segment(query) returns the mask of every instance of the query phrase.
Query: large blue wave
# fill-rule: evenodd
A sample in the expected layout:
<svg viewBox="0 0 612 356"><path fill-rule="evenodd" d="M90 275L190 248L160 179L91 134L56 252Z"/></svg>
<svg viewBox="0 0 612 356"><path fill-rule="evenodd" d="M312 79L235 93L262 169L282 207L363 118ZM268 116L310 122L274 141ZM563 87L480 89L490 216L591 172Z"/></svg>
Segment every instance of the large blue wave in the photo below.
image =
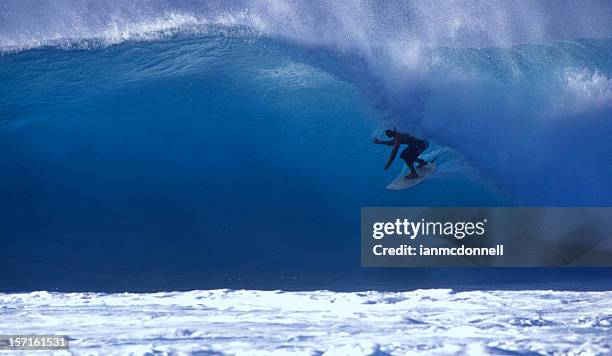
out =
<svg viewBox="0 0 612 356"><path fill-rule="evenodd" d="M612 128L612 40L603 38L484 48L432 46L413 41L373 44L367 32L356 36L370 45L341 46L335 37L316 42L316 36L281 36L279 28L259 28L251 15L213 22L174 11L154 21L131 23L81 32L79 36L66 35L30 37L6 31L0 57L0 221L2 277L16 288L64 286L68 288L99 289L101 285L156 288L223 286L229 277L250 280L315 277L330 279L349 274L368 275L358 267L359 208L364 206L443 205L608 205L612 200L612 170L609 139ZM392 125L432 139L429 157L439 157L438 174L413 189L391 193L383 188L400 170L399 162L390 173L382 170L388 151L371 143L372 136ZM48 285L34 277L39 272L48 277ZM401 272L387 274L405 279Z"/></svg>

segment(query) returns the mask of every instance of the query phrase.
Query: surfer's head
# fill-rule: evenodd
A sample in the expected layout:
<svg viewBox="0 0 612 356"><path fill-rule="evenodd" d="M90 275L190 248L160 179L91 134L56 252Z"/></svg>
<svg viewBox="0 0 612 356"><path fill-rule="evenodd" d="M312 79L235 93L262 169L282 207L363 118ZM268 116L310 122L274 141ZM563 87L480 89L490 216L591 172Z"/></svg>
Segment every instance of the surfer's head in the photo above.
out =
<svg viewBox="0 0 612 356"><path fill-rule="evenodd" d="M385 130L385 135L390 138L395 137L397 132L396 130L392 130L389 129Z"/></svg>

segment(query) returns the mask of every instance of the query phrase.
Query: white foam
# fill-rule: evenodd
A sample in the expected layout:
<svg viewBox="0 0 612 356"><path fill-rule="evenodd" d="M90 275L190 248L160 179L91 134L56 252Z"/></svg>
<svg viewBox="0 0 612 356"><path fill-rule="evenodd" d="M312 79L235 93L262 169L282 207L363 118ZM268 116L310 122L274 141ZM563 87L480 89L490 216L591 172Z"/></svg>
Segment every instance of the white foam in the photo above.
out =
<svg viewBox="0 0 612 356"><path fill-rule="evenodd" d="M329 83L333 81L332 75L318 68L307 64L293 62L289 62L278 66L259 70L259 77L263 80L268 79L277 84L290 89L314 87L319 86L323 83Z"/></svg>
<svg viewBox="0 0 612 356"><path fill-rule="evenodd" d="M47 47L89 49L114 45L129 41L154 41L178 35L207 36L217 35L247 37L257 36L261 34L261 29L257 26L258 20L249 20L248 12L226 13L220 13L211 18L178 11L168 11L151 18L145 17L139 20L115 15L110 16L108 20L96 28L90 28L83 26L75 26L69 31L53 31L45 33L25 34L20 34L12 38L7 36L0 38L0 52L17 52L42 47ZM239 27L245 23L249 27Z"/></svg>
<svg viewBox="0 0 612 356"><path fill-rule="evenodd" d="M591 70L584 68L579 69L575 68L570 68L565 71L563 79L563 89L564 93L555 102L555 107L559 115L574 115L587 113L595 111L612 109L612 80L602 73L596 70Z"/></svg>
<svg viewBox="0 0 612 356"><path fill-rule="evenodd" d="M516 291L488 291L456 292L445 289L397 292L366 292L342 293L327 291L297 292L242 290L210 290L137 294L71 293L38 292L15 294L0 294L0 334L68 334L71 338L71 351L75 354L118 355L132 353L136 355L159 352L176 353L214 352L245 355L266 354L399 355L522 353L561 354L609 354L612 350L609 340L612 316L612 292Z"/></svg>

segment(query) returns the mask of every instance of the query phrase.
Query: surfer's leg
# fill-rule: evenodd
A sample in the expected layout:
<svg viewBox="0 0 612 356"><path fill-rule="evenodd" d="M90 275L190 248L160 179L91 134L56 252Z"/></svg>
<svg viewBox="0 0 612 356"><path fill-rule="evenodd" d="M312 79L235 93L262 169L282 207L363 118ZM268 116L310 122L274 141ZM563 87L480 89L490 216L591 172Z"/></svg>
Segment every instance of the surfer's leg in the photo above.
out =
<svg viewBox="0 0 612 356"><path fill-rule="evenodd" d="M414 166L413 162L407 163L409 162L406 162L411 172L409 175L405 176L406 179L412 179L417 178L419 177Z"/></svg>
<svg viewBox="0 0 612 356"><path fill-rule="evenodd" d="M418 163L418 167L420 167L424 166L428 164L428 162L420 158L417 158L416 161Z"/></svg>
<svg viewBox="0 0 612 356"><path fill-rule="evenodd" d="M418 153L416 158L415 159L418 164L419 164L418 167L420 167L424 166L428 164L428 162L423 159L419 157L428 147L429 146L429 142L424 140L422 144L418 146Z"/></svg>
<svg viewBox="0 0 612 356"><path fill-rule="evenodd" d="M417 147L417 153L415 159L415 160L418 164L418 167L426 166L429 163L423 159L422 160L419 156L429 147L429 143L427 140L423 140Z"/></svg>
<svg viewBox="0 0 612 356"><path fill-rule="evenodd" d="M400 158L404 160L406 164L409 168L411 172L410 174L405 177L405 178L409 179L418 178L418 175L414 166L414 162L418 159L418 154L419 154L415 147L406 147L408 148L404 149L400 155Z"/></svg>

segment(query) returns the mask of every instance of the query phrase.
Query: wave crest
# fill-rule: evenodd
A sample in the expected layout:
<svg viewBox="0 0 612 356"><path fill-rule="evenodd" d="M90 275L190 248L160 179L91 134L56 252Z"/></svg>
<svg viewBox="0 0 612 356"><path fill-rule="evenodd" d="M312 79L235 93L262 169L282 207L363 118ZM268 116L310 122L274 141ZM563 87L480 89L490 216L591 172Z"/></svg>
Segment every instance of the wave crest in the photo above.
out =
<svg viewBox="0 0 612 356"><path fill-rule="evenodd" d="M4 38L0 40L0 53L13 53L45 47L50 47L62 49L94 49L118 44L130 41L153 41L180 36L187 37L215 36L249 38L259 37L263 33L258 27L241 25L247 17L246 13L231 14L227 13L222 14L212 19L175 11L164 13L153 19L145 19L138 21L129 21L124 18L114 17L101 28L97 28L95 31L87 29L71 33L55 32L33 36L20 36L16 38Z"/></svg>

